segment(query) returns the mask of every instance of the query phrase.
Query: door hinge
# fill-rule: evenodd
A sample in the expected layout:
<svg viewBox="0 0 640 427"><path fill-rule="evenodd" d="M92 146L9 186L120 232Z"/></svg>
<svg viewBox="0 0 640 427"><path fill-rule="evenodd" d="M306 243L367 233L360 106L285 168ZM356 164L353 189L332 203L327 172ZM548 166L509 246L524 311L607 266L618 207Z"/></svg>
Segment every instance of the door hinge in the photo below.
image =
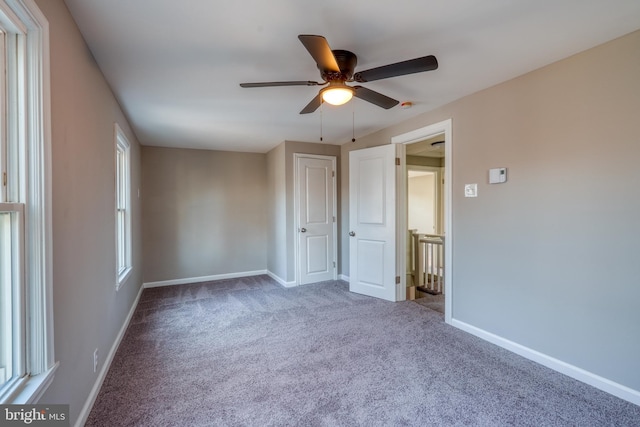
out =
<svg viewBox="0 0 640 427"><path fill-rule="evenodd" d="M336 268L336 263L334 260L333 264L333 268Z"/></svg>
<svg viewBox="0 0 640 427"><path fill-rule="evenodd" d="M396 157L395 161L397 166L398 166L402 163L400 163L400 158L398 157Z"/></svg>
<svg viewBox="0 0 640 427"><path fill-rule="evenodd" d="M335 171L332 171L332 177L335 177Z"/></svg>
<svg viewBox="0 0 640 427"><path fill-rule="evenodd" d="M3 172L3 179L2 177L3 186L7 187L7 173L5 172Z"/></svg>
<svg viewBox="0 0 640 427"><path fill-rule="evenodd" d="M401 278L400 276L396 276L395 281L396 284L400 284L401 282Z"/></svg>
<svg viewBox="0 0 640 427"><path fill-rule="evenodd" d="M336 218L334 215L333 217L333 221L335 224L336 220Z"/></svg>

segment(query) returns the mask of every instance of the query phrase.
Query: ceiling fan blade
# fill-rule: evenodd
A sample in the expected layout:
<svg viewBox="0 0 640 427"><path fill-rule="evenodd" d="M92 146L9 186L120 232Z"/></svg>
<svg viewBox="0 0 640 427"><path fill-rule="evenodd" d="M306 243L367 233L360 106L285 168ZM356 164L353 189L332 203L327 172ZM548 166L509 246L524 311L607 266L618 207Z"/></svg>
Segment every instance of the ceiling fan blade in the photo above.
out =
<svg viewBox="0 0 640 427"><path fill-rule="evenodd" d="M315 61L321 71L335 72L339 73L340 69L332 51L327 41L323 36L311 35L299 35L298 38L309 52Z"/></svg>
<svg viewBox="0 0 640 427"><path fill-rule="evenodd" d="M422 57L374 68L360 72L354 74L353 80L357 82L368 82L393 77L410 74L434 70L438 68L438 64L437 59L432 55Z"/></svg>
<svg viewBox="0 0 640 427"><path fill-rule="evenodd" d="M367 88L360 86L353 86L355 91L354 96L374 104L380 107L385 109L389 109L393 107L399 103L399 101Z"/></svg>
<svg viewBox="0 0 640 427"><path fill-rule="evenodd" d="M247 83L240 83L240 86L244 88L269 87L284 86L315 86L321 84L313 81L283 81L281 82L269 82Z"/></svg>
<svg viewBox="0 0 640 427"><path fill-rule="evenodd" d="M314 112L317 108L319 108L322 103L322 97L320 93L315 97L309 102L310 103L306 105L302 111L300 111L300 114L306 114Z"/></svg>

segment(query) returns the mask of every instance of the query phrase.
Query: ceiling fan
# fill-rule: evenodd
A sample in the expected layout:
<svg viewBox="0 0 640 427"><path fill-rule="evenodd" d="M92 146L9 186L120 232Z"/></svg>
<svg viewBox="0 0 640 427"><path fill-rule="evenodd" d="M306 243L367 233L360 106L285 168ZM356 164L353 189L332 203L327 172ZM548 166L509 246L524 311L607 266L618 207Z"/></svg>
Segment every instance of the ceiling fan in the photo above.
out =
<svg viewBox="0 0 640 427"><path fill-rule="evenodd" d="M307 81L292 81L249 83L241 83L240 86L245 88L285 86L327 86L320 90L318 94L299 114L306 114L314 112L324 101L334 105L341 105L347 102L354 96L374 104L385 109L389 109L398 104L398 101L372 90L359 85L349 86L344 83L349 82L364 83L404 75L434 70L438 68L437 59L432 55L399 62L354 73L357 62L356 54L346 50L331 50L327 41L323 36L313 35L298 35L299 39L315 60L320 71L323 82Z"/></svg>

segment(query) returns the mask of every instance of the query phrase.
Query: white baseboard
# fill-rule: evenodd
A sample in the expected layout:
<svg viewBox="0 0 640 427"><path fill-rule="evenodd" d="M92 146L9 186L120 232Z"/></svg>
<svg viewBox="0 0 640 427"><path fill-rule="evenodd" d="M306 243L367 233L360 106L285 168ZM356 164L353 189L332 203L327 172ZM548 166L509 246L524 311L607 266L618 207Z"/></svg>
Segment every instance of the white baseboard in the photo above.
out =
<svg viewBox="0 0 640 427"><path fill-rule="evenodd" d="M451 325L526 358L582 382L590 385L615 396L640 406L640 391L633 389L557 359L504 338L453 318Z"/></svg>
<svg viewBox="0 0 640 427"><path fill-rule="evenodd" d="M343 274L341 274L337 277L341 280L348 282L350 281L350 277Z"/></svg>
<svg viewBox="0 0 640 427"><path fill-rule="evenodd" d="M267 274L274 280L284 287L288 288L297 286L297 282L293 281L288 282L278 276L270 271L267 271L266 275Z"/></svg>
<svg viewBox="0 0 640 427"><path fill-rule="evenodd" d="M143 288L151 288L156 287L178 285L195 283L211 281L234 278L247 277L268 274L267 270L259 270L255 271L252 271L223 274L188 278L153 282L147 282L143 283Z"/></svg>
<svg viewBox="0 0 640 427"><path fill-rule="evenodd" d="M108 372L114 357L127 329L137 307L145 286L141 286L139 291L125 320L109 352L106 357L95 383L80 413L77 421L74 427L80 427L84 426L86 422Z"/></svg>

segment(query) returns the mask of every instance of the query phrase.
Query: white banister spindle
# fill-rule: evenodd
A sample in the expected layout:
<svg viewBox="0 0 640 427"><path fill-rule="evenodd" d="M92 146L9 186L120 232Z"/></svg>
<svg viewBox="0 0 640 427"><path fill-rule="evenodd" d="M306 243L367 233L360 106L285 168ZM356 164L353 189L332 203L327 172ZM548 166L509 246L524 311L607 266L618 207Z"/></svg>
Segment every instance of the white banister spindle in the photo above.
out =
<svg viewBox="0 0 640 427"><path fill-rule="evenodd" d="M427 234L416 234L418 244L416 258L416 271L418 290L433 294L442 294L444 287L444 236Z"/></svg>

